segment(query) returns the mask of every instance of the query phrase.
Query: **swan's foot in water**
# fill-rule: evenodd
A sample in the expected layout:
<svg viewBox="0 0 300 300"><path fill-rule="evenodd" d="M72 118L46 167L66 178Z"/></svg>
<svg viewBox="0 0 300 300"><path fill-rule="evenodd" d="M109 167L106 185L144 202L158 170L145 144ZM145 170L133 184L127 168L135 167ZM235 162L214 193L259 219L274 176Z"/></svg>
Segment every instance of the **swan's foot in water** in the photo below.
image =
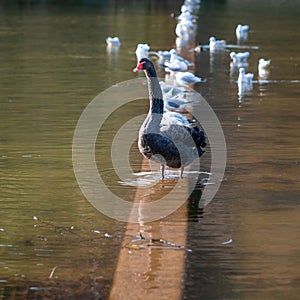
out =
<svg viewBox="0 0 300 300"><path fill-rule="evenodd" d="M161 170L162 180L166 177L164 175L165 171L165 165L162 164L161 166Z"/></svg>
<svg viewBox="0 0 300 300"><path fill-rule="evenodd" d="M165 178L165 165L161 165L161 176L162 178L160 179L164 180ZM180 178L183 178L184 167L182 165L180 172Z"/></svg>
<svg viewBox="0 0 300 300"><path fill-rule="evenodd" d="M180 178L183 178L183 174L184 168L182 165L180 173Z"/></svg>

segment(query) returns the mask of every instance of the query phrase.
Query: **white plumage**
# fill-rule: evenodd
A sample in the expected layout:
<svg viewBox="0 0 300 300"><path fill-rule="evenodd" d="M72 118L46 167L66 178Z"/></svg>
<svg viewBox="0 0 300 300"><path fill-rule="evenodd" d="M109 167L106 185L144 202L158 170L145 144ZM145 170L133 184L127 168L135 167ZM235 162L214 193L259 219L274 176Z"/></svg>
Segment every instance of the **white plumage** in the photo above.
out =
<svg viewBox="0 0 300 300"><path fill-rule="evenodd" d="M175 74L176 81L177 83L184 86L194 83L200 82L204 82L204 80L202 78L198 77L195 75L189 72L179 72Z"/></svg>
<svg viewBox="0 0 300 300"><path fill-rule="evenodd" d="M250 55L250 52L241 52L235 53L237 52L232 52L231 51L230 56L234 63L235 62L246 62Z"/></svg>
<svg viewBox="0 0 300 300"><path fill-rule="evenodd" d="M139 61L143 58L148 58L150 47L148 44L138 44L136 50L136 54L138 62Z"/></svg>
<svg viewBox="0 0 300 300"><path fill-rule="evenodd" d="M165 71L167 72L171 72L186 71L188 69L188 65L184 62L182 61L176 60L172 62L165 61L167 62L164 63L165 67Z"/></svg>
<svg viewBox="0 0 300 300"><path fill-rule="evenodd" d="M239 70L238 85L238 93L241 97L245 92L250 91L251 91L253 87L252 78L253 80L254 74L252 73L246 73L244 68L240 68Z"/></svg>
<svg viewBox="0 0 300 300"><path fill-rule="evenodd" d="M264 70L269 68L271 63L271 60L265 60L264 58L260 58L262 59L259 59L258 66L258 70Z"/></svg>
<svg viewBox="0 0 300 300"><path fill-rule="evenodd" d="M249 25L244 25L238 24L236 28L236 34L237 40L245 40L249 37L248 36Z"/></svg>
<svg viewBox="0 0 300 300"><path fill-rule="evenodd" d="M117 47L120 46L121 42L120 44L120 41L118 37L108 37L106 40L107 45L109 46L113 46Z"/></svg>
<svg viewBox="0 0 300 300"><path fill-rule="evenodd" d="M225 48L226 46L226 41L224 40L216 40L216 38L214 37L210 37L209 40L209 45L210 51L220 50Z"/></svg>
<svg viewBox="0 0 300 300"><path fill-rule="evenodd" d="M266 60L262 58L260 60L259 58L258 67L258 74L261 79L266 79L269 75L270 70L271 60Z"/></svg>

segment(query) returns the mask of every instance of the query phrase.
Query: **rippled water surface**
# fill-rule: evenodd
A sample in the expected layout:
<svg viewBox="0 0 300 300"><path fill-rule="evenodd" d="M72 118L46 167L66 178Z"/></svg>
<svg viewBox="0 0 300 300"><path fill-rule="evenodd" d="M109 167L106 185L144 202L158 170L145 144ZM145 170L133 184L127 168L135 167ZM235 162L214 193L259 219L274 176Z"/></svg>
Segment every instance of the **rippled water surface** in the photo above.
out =
<svg viewBox="0 0 300 300"><path fill-rule="evenodd" d="M17 5L0 3L0 133L0 204L0 296L4 299L20 298L25 295L32 299L57 295L64 299L107 299L111 287L116 263L126 224L104 216L87 201L79 189L72 167L72 143L75 127L82 112L95 96L116 83L138 77L132 71L136 63L134 52L137 43L149 43L154 50L170 49L175 45L174 20L168 16L170 12L177 11L182 1L105 1L96 5ZM300 12L299 1L233 1L202 1L199 12L197 41L205 44L211 35L224 39L231 44L236 44L234 29L238 23L250 24L249 36L244 46L258 46L259 50L251 50L248 71L255 72L253 91L240 98L237 94L237 69L230 69L229 51L212 54L206 51L195 56L189 51L184 54L194 61L196 74L206 78L206 82L195 86L211 106L219 119L225 134L227 150L227 166L223 182L216 196L208 206L200 210L198 204L201 194L199 187L190 195L188 209L187 246L184 279L182 287L183 299L298 299L300 290L300 252L299 153L300 73L298 17ZM132 201L136 189L115 172L110 157L114 134L129 119L146 112L145 101L134 101L113 114L101 129L96 148L97 164L104 182L116 195ZM151 184L151 173L140 173L141 157L133 143L130 153L131 167L137 174L128 179L135 183L145 175ZM262 57L272 59L270 73L263 80L257 76L257 60ZM105 37L118 35L123 43L117 53L111 53L106 50ZM168 193L175 184L171 179L167 185L155 187L153 197ZM201 169L206 172L210 171L209 149L201 161ZM108 115L104 106L99 118ZM164 72L159 68L159 75L164 77Z"/></svg>

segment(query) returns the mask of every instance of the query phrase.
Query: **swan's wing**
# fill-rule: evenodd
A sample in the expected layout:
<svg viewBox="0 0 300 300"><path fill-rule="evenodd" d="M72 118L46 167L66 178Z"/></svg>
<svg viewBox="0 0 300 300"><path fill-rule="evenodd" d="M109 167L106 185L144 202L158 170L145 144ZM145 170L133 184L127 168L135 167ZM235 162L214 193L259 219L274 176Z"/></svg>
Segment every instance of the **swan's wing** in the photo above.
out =
<svg viewBox="0 0 300 300"><path fill-rule="evenodd" d="M178 143L183 144L181 143L188 145L193 146L195 145L191 136L191 135L186 126L180 125L172 125L168 126L163 126L161 129L161 134L165 136L171 140L175 143L177 142Z"/></svg>

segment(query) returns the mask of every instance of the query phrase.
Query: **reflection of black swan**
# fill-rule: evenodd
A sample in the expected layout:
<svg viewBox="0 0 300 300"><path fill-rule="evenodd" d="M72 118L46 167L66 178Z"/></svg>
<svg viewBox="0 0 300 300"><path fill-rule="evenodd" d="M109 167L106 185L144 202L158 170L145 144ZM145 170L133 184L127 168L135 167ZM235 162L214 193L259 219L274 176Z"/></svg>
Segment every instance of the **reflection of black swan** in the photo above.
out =
<svg viewBox="0 0 300 300"><path fill-rule="evenodd" d="M139 131L138 147L143 156L156 162L162 166L162 178L164 178L164 171L166 165L172 168L181 168L181 178L183 173L184 167L191 163L195 159L201 156L204 152L201 147L205 147L206 145L204 132L197 126L191 127L185 125L181 125L163 122L163 126L161 122L164 116L164 105L162 93L154 66L150 60L142 57L134 71L144 70L148 81L149 98L150 102L150 108L147 116Z"/></svg>

